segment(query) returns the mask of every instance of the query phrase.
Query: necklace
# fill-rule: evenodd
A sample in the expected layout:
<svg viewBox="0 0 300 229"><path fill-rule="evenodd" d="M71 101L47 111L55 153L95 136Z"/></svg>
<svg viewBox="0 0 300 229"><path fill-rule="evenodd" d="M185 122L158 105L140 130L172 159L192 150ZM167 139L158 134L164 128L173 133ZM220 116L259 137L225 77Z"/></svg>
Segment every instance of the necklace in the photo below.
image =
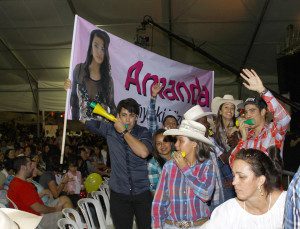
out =
<svg viewBox="0 0 300 229"><path fill-rule="evenodd" d="M272 195L270 192L269 198L268 211L267 212L270 210L271 206L272 199ZM245 200L243 203L243 207L246 212L246 205Z"/></svg>

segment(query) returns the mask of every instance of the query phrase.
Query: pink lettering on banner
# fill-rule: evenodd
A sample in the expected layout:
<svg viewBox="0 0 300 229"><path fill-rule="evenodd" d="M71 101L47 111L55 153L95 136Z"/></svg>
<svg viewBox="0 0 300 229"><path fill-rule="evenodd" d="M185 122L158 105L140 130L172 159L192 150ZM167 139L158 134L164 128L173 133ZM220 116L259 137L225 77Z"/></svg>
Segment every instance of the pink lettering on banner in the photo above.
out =
<svg viewBox="0 0 300 229"><path fill-rule="evenodd" d="M191 99L191 94L188 88L185 84L184 82L178 82L176 86L176 90L181 101L185 102L183 94L181 92L181 88L185 89L184 90L187 95L187 102L190 103ZM196 100L192 103L195 104L196 104Z"/></svg>
<svg viewBox="0 0 300 229"><path fill-rule="evenodd" d="M159 95L162 99L167 99L171 101L175 100L190 103L194 105L198 104L203 107L209 107L209 92L206 85L200 85L198 78L195 77L193 82L188 85L184 82L178 82L171 79L169 80L163 77L160 77L156 75L152 75L151 73L147 73L144 77L142 81L142 85L140 85L140 81L139 79L141 71L143 67L143 61L138 61L128 69L125 85L125 89L128 91L131 85L135 86L138 94L145 96L147 96L147 82L152 80L152 87L154 83L158 83L158 80L162 84L162 88Z"/></svg>
<svg viewBox="0 0 300 229"><path fill-rule="evenodd" d="M143 66L143 62L142 61L138 61L128 69L127 76L125 84L125 89L128 90L129 90L130 84L136 85L138 94L141 94L141 89L139 83L139 75L141 71ZM132 77L133 73L134 71L134 78Z"/></svg>
<svg viewBox="0 0 300 229"><path fill-rule="evenodd" d="M153 80L153 84L157 83L158 81L158 76L156 75L152 75L149 73L147 73L144 78L142 82L143 95L146 96L147 96L146 93L146 84L148 80Z"/></svg>
<svg viewBox="0 0 300 229"><path fill-rule="evenodd" d="M179 100L179 99L175 91L175 89L176 81L174 80L169 80L168 86L169 85L172 87L164 89L162 94L168 99L172 101L175 100Z"/></svg>

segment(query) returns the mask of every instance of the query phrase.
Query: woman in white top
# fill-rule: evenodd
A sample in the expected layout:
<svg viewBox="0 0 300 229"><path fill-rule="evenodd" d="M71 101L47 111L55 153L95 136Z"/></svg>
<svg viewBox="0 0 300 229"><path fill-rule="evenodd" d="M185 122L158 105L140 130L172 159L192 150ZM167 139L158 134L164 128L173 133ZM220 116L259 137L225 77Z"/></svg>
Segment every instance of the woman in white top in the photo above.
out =
<svg viewBox="0 0 300 229"><path fill-rule="evenodd" d="M285 200L286 192L282 192L280 189L281 185L281 167L276 159L276 156L270 158L267 155L260 151L255 149L242 149L237 155L232 168L234 177L233 184L238 198L232 198L221 205L214 210L209 221L200 228L224 228L229 229L233 228L240 229L268 229L283 228L283 221Z"/></svg>

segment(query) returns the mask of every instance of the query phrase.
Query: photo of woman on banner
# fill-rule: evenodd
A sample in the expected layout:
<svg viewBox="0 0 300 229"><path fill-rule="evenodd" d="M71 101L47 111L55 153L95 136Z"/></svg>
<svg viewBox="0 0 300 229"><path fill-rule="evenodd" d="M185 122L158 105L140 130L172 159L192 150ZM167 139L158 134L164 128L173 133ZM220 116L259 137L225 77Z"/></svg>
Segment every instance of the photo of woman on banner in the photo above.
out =
<svg viewBox="0 0 300 229"><path fill-rule="evenodd" d="M110 72L111 68L109 60L109 54L108 49L110 41L110 37L106 32L99 29L91 30L89 44L85 61L84 63L80 63L76 65L73 71L73 76L72 83L70 80L66 80L64 85L65 89L71 88L70 105L72 117L72 120L78 120L95 118L92 113L92 108L88 105L92 102L98 103L108 112L114 114L116 113L116 108L114 100L114 89L113 80Z"/></svg>

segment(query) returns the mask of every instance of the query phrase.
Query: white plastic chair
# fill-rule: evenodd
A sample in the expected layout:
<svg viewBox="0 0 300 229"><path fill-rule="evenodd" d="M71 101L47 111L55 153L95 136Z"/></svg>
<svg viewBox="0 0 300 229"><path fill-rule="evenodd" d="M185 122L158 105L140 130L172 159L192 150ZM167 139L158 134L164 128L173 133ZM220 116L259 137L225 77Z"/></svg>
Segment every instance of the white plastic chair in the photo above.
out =
<svg viewBox="0 0 300 229"><path fill-rule="evenodd" d="M73 218L74 218L77 225L79 229L84 229L85 227L84 228L84 223L83 223L79 214L75 209L69 208L64 208L62 211L62 212L65 217L65 218L73 220Z"/></svg>
<svg viewBox="0 0 300 229"><path fill-rule="evenodd" d="M105 182L103 183L99 186L99 190L104 190L107 195L108 199L110 199L110 191L108 183Z"/></svg>
<svg viewBox="0 0 300 229"><path fill-rule="evenodd" d="M110 205L108 195L105 189L103 188L102 190L100 187L100 191L95 191L91 193L91 196L98 201L101 206L100 197L101 196L103 198L106 210L105 221L106 221L106 225L109 226L113 225L113 224L110 212Z"/></svg>
<svg viewBox="0 0 300 229"><path fill-rule="evenodd" d="M96 211L96 215L101 229L107 229L105 219L102 208L99 202L99 201L96 200L91 198L83 198L78 201L78 205L83 215L88 229L95 229L97 228L93 219L91 211L90 206L93 205Z"/></svg>
<svg viewBox="0 0 300 229"><path fill-rule="evenodd" d="M108 177L103 177L104 181L104 183L108 184L110 178Z"/></svg>
<svg viewBox="0 0 300 229"><path fill-rule="evenodd" d="M61 218L63 219L59 219L57 223L58 227L61 229L79 229L79 228L75 221L72 220L67 218Z"/></svg>

